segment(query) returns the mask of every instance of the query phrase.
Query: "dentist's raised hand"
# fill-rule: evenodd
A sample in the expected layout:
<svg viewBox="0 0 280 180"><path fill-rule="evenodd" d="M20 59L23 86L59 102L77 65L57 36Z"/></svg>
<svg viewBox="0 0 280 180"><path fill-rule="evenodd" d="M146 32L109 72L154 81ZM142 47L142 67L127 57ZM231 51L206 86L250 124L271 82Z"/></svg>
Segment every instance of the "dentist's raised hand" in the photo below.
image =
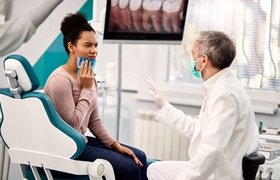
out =
<svg viewBox="0 0 280 180"><path fill-rule="evenodd" d="M149 77L147 80L148 86L148 92L153 98L155 103L158 107L160 109L164 106L165 102L166 102L162 92L161 91L154 81Z"/></svg>

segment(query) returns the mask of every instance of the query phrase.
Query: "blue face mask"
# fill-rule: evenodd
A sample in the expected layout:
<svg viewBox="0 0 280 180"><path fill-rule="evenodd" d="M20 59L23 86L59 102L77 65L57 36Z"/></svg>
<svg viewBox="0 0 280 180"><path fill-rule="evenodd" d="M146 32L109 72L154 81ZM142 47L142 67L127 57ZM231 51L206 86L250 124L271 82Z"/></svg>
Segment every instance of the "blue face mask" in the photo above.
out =
<svg viewBox="0 0 280 180"><path fill-rule="evenodd" d="M203 69L203 67L200 71L196 71L195 68L196 65L195 62L191 56L190 63L190 65L191 71L194 76L198 78L202 78L201 72Z"/></svg>
<svg viewBox="0 0 280 180"><path fill-rule="evenodd" d="M87 58L81 57L77 57L77 61L78 73L77 73L79 76L80 72L80 67L82 62L86 60L88 60L89 63L90 61L92 68L92 72L94 72L94 69L96 64L96 60L94 59Z"/></svg>

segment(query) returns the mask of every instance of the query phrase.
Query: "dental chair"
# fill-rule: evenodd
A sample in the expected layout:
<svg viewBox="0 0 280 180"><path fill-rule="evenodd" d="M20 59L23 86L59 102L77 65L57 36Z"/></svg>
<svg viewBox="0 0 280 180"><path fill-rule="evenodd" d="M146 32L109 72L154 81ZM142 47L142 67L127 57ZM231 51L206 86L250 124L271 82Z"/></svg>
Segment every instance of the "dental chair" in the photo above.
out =
<svg viewBox="0 0 280 180"><path fill-rule="evenodd" d="M7 148L11 162L19 164L21 173L23 179L47 179L51 180L56 179L99 179L114 180L115 178L112 166L109 162L103 159L98 159L92 162L74 160L81 154L85 147L85 141L82 135L64 121L57 113L49 97L40 91L36 91L39 86L39 81L30 63L22 55L10 55L4 59L4 69L11 88L0 90L0 111L2 118L0 125L0 129L1 137Z"/></svg>
<svg viewBox="0 0 280 180"><path fill-rule="evenodd" d="M259 166L260 165L265 163L265 156L263 154L259 153L256 153L246 156L243 157L242 164L243 176L244 180L256 180L256 176Z"/></svg>

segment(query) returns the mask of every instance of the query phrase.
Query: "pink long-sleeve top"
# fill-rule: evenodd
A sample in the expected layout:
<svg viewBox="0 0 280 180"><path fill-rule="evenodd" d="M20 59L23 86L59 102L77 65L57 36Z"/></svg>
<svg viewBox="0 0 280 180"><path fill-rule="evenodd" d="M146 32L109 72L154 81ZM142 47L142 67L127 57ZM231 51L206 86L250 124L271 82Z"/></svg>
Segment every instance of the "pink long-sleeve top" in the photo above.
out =
<svg viewBox="0 0 280 180"><path fill-rule="evenodd" d="M49 96L53 103L60 117L84 136L87 143L87 139L85 135L88 127L93 135L108 147L111 148L111 146L116 140L111 135L105 127L100 118L98 110L97 91L97 84L95 80L94 81L92 89L82 88L82 87L78 80L71 76L63 67L59 67L50 75L46 83L44 88L44 92Z"/></svg>

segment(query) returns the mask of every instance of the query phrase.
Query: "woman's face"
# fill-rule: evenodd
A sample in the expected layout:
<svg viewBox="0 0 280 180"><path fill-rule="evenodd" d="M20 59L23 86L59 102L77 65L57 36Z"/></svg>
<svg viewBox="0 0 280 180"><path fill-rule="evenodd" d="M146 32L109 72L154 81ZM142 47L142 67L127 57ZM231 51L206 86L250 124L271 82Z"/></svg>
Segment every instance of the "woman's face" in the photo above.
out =
<svg viewBox="0 0 280 180"><path fill-rule="evenodd" d="M83 57L87 58L96 59L98 53L98 49L97 48L98 44L96 34L92 31L83 31L81 34L81 36L79 40L78 38L76 45L73 46L74 54L77 57Z"/></svg>

